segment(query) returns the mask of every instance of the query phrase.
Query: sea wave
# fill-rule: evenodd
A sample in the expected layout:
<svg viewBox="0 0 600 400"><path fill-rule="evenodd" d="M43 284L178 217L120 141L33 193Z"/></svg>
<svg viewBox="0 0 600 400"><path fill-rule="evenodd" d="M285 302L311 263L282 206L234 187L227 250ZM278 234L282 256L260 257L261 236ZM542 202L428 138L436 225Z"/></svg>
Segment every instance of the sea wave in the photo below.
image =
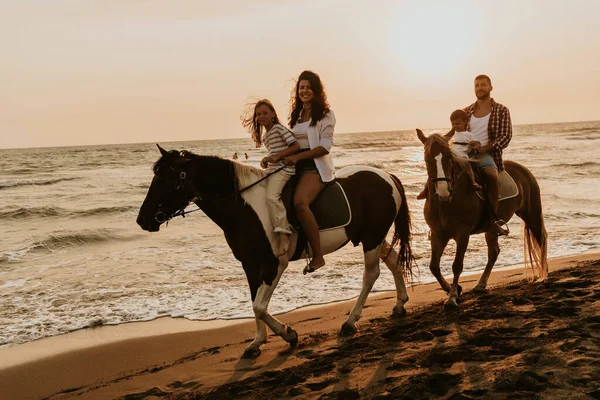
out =
<svg viewBox="0 0 600 400"><path fill-rule="evenodd" d="M109 229L101 229L97 230L86 230L78 232L70 232L53 234L41 241L34 244L35 248L48 248L48 249L69 247L72 246L79 246L98 243L114 241L121 241L132 240L138 237L140 235L135 235L129 236L117 233L113 230Z"/></svg>
<svg viewBox="0 0 600 400"><path fill-rule="evenodd" d="M60 182L71 181L78 179L80 179L76 177L72 177L68 178L43 179L33 180L26 180L10 181L6 181L0 182L0 190L5 189L16 187L27 186L42 186L55 184Z"/></svg>
<svg viewBox="0 0 600 400"><path fill-rule="evenodd" d="M544 218L548 220L561 221L569 221L575 219L600 218L600 214L581 212L575 212L569 213L562 212L558 213L545 213Z"/></svg>
<svg viewBox="0 0 600 400"><path fill-rule="evenodd" d="M577 163L562 163L551 165L554 167L561 167L578 168L595 167L599 167L600 163L591 161L587 162Z"/></svg>
<svg viewBox="0 0 600 400"><path fill-rule="evenodd" d="M19 208L0 212L0 218L5 219L23 219L37 217L37 218L58 217L78 217L97 216L122 213L137 210L138 207L134 206L123 206L103 207L93 208L85 210L70 210L59 207L50 206L44 207Z"/></svg>
<svg viewBox="0 0 600 400"><path fill-rule="evenodd" d="M569 127L564 129L560 129L560 132L565 133L569 132L572 133L585 133L589 132L594 133L600 133L600 131L598 127L580 127L576 126L574 127Z"/></svg>
<svg viewBox="0 0 600 400"><path fill-rule="evenodd" d="M117 233L113 230L109 229L99 229L97 230L84 230L76 232L59 232L51 235L41 240L36 241L30 245L20 249L0 252L0 264L8 262L15 262L23 260L28 254L37 253L54 252L68 248L85 246L105 243L130 241L137 239L140 235L125 235Z"/></svg>
<svg viewBox="0 0 600 400"><path fill-rule="evenodd" d="M565 138L568 140L574 140L578 141L587 140L596 140L600 139L600 133L599 133L595 135L591 135L577 136L569 135Z"/></svg>
<svg viewBox="0 0 600 400"><path fill-rule="evenodd" d="M20 166L16 165L18 166L8 166L6 167L2 166L1 170L2 168L3 173L13 175L28 175L32 173L39 172L41 168L39 167L24 167ZM44 172L49 173L47 172L52 172L55 170L51 168L44 168Z"/></svg>

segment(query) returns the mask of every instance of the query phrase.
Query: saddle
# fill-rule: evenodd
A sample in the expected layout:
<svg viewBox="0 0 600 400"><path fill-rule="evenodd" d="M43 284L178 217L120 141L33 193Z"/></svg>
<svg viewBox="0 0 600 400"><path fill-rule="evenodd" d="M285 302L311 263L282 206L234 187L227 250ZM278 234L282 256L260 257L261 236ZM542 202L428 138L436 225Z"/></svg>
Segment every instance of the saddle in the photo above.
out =
<svg viewBox="0 0 600 400"><path fill-rule="evenodd" d="M499 196L499 201L500 201L516 197L519 193L519 189L514 180L506 171L499 172L499 181L500 185ZM477 194L481 200L486 201L486 195L484 191L478 191ZM481 177L478 173L477 175L477 179L479 183L483 185Z"/></svg>
<svg viewBox="0 0 600 400"><path fill-rule="evenodd" d="M345 227L351 222L352 216L349 203L346 195L342 187L336 180L327 184L310 206L315 217L320 231L325 231ZM288 221L298 233L302 230L298 221L293 204L294 195L298 180L297 176L293 176L287 183L282 192L282 200L286 208Z"/></svg>

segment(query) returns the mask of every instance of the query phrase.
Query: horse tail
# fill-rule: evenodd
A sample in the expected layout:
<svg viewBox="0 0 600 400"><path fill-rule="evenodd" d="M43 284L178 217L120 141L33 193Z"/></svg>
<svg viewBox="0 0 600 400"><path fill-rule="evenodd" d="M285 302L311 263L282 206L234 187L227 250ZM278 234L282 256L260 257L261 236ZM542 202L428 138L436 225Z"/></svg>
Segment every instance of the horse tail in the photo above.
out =
<svg viewBox="0 0 600 400"><path fill-rule="evenodd" d="M547 250L547 237L542 210L541 195L539 185L531 173L531 183L529 194L529 209L521 214L524 224L523 232L524 242L524 262L526 270L531 270L533 277L536 269L540 279L546 279L548 275Z"/></svg>
<svg viewBox="0 0 600 400"><path fill-rule="evenodd" d="M389 174L396 186L401 196L401 205L394 221L394 233L390 248L393 249L399 242L399 255L397 265L401 266L404 275L409 282L411 282L414 275L412 266L416 264L413 255L411 246L412 234L412 223L404 188L399 178L392 174Z"/></svg>

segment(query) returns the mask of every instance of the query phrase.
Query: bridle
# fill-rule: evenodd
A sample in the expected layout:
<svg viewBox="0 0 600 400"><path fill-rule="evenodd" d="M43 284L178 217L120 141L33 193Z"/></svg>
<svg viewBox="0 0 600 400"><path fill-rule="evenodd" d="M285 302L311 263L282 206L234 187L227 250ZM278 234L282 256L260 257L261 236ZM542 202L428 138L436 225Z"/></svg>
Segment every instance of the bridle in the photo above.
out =
<svg viewBox="0 0 600 400"><path fill-rule="evenodd" d="M454 164L451 156L450 158L450 167L451 175L450 177L436 178L429 177L428 179L434 186L435 188L435 184L439 182L447 182L448 184L448 191L450 195L450 199L452 196L453 189L456 178L454 172ZM434 193L439 199L439 196L435 190L434 189Z"/></svg>
<svg viewBox="0 0 600 400"><path fill-rule="evenodd" d="M184 199L185 206L179 209L170 215L163 210L163 205L158 203L157 210L155 217L155 221L161 224L166 222L167 224L173 218L180 215L185 218L185 215L200 210L200 208L194 210L186 211L185 210L191 202L193 202L196 198L189 200L185 189L185 185L187 174L185 171L178 171L171 167L168 167L174 171L179 172L178 179L172 182L176 185L175 189L175 193L181 193Z"/></svg>
<svg viewBox="0 0 600 400"><path fill-rule="evenodd" d="M172 171L179 172L178 179L172 182L176 185L176 193L182 193L184 199L183 203L187 204L169 215L163 209L162 203L157 206L157 211L155 215L155 221L160 224L169 222L173 218L179 216L185 217L185 215L193 212L200 211L200 207L188 211L184 210L193 202L204 199L198 193L191 199L189 199L185 189L186 182L190 182L186 179L188 174L184 171L179 171L172 167L169 167ZM244 188L239 190L237 189L230 195L213 200L210 204L212 204L226 199L238 197L239 195L255 186L266 179L287 167L283 166L271 172ZM195 192L192 188L192 192L195 193Z"/></svg>

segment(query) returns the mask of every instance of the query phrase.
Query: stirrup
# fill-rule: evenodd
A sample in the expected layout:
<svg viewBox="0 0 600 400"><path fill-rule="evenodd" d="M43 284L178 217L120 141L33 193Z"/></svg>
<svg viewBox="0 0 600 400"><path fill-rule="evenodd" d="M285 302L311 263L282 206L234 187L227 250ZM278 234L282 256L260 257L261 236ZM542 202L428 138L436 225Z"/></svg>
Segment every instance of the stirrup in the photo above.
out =
<svg viewBox="0 0 600 400"><path fill-rule="evenodd" d="M501 219L499 219L494 222L494 224L497 229L496 234L499 236L509 235L510 231L508 226L506 222Z"/></svg>

